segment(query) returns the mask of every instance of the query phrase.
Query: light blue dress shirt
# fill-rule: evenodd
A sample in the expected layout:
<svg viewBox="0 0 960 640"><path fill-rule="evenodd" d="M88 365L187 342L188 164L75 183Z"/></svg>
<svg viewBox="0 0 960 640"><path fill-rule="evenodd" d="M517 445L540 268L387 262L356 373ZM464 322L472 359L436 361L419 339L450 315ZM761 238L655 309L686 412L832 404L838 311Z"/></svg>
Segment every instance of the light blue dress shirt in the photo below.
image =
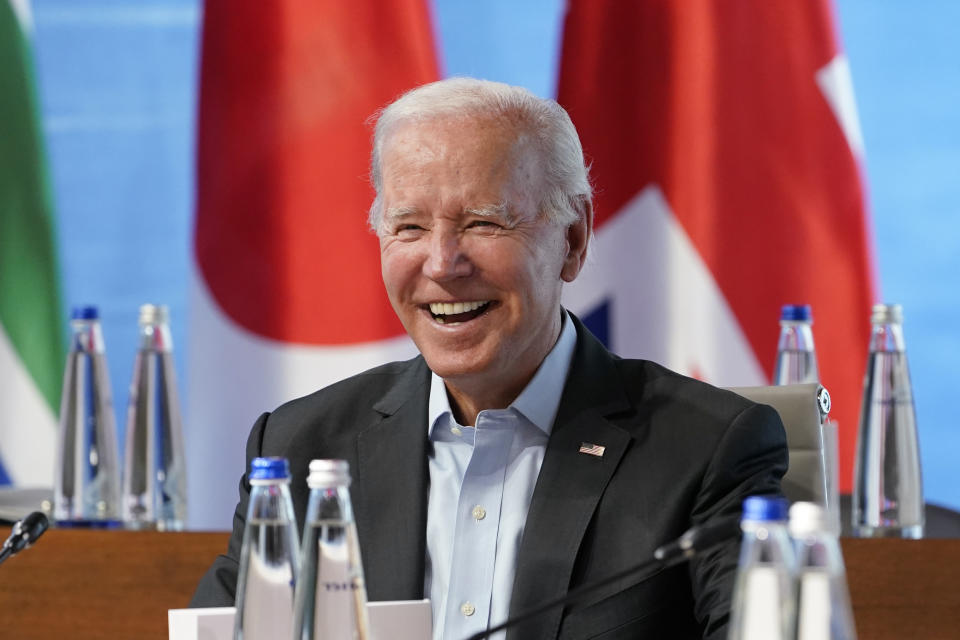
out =
<svg viewBox="0 0 960 640"><path fill-rule="evenodd" d="M428 432L432 447L429 457L430 488L428 505L425 591L432 603L434 640L460 640L504 621L508 615L519 548L530 503L554 421L576 343L576 330L564 310L561 336L526 387L507 409L480 411L474 427L459 425L453 417L443 380L433 373L429 401Z"/></svg>

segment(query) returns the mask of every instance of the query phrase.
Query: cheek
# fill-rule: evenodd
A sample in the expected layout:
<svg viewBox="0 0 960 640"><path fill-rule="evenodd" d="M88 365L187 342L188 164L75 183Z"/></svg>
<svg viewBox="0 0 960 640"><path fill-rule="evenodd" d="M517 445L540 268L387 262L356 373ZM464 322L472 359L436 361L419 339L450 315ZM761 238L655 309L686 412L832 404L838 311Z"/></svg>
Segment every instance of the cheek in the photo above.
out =
<svg viewBox="0 0 960 640"><path fill-rule="evenodd" d="M419 272L419 268L414 251L405 250L405 247L394 245L381 249L381 276L389 296L392 300L403 291L404 287L411 285Z"/></svg>

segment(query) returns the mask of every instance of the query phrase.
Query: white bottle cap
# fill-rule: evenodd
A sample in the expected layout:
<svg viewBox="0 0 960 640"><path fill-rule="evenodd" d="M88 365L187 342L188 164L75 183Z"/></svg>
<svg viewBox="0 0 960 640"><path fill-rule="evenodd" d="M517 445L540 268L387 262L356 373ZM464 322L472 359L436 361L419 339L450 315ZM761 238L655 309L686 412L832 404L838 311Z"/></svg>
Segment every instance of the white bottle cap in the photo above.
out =
<svg viewBox="0 0 960 640"><path fill-rule="evenodd" d="M307 480L308 487L312 489L319 488L324 488L336 486L350 486L349 463L344 460L325 460L317 459L311 461L309 465L309 474Z"/></svg>
<svg viewBox="0 0 960 640"><path fill-rule="evenodd" d="M792 537L799 538L816 533L820 533L828 529L825 510L819 505L811 502L796 502L790 507L789 514L789 530Z"/></svg>
<svg viewBox="0 0 960 640"><path fill-rule="evenodd" d="M139 325L160 324L169 324L169 308L165 305L144 304L139 307Z"/></svg>
<svg viewBox="0 0 960 640"><path fill-rule="evenodd" d="M901 304L875 304L872 309L871 320L871 324L903 324L903 312Z"/></svg>

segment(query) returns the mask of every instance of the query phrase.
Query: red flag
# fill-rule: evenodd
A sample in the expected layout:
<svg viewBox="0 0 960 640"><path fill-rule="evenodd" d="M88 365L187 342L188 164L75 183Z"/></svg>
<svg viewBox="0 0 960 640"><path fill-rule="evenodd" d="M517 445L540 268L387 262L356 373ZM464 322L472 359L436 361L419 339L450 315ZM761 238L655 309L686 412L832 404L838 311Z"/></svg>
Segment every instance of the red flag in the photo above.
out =
<svg viewBox="0 0 960 640"><path fill-rule="evenodd" d="M242 470L244 436L258 413L386 360L407 357L414 352L388 302L380 277L378 242L365 223L373 192L367 178L372 128L365 123L379 109L410 88L438 78L431 23L424 0L334 0L255 2L210 0L205 4L199 117L195 245L196 269L191 315L187 441L190 452L190 525L204 528L229 526L235 479Z"/></svg>
<svg viewBox="0 0 960 640"><path fill-rule="evenodd" d="M743 359L755 358L768 382L774 365L780 306L786 303L811 303L821 377L834 398L833 416L840 422L841 490L849 490L874 285L859 162L860 142L845 61L839 49L828 3L755 0L735 2L649 0L633 2L571 0L566 20L558 100L567 108L580 133L597 187L596 212L601 247L605 228L627 212L636 216L635 228L644 230L612 269L627 271L648 302L632 319L641 335L649 324L661 332L638 342L611 345L625 355L665 354L656 340L699 341L704 333L725 338L710 325L726 314L731 318L731 342L743 337ZM750 383L686 355L664 363L687 372L699 367L712 382L723 385ZM716 291L718 313L707 312L692 291ZM711 359L711 349L730 354L729 345L701 345L697 358ZM691 283L682 276L702 268L709 282ZM691 255L678 260L671 248L689 246ZM648 221L662 214L665 231ZM655 296L646 289L667 288ZM601 263L609 257L595 252ZM682 317L663 314L679 310Z"/></svg>
<svg viewBox="0 0 960 640"><path fill-rule="evenodd" d="M406 90L438 77L429 15L422 0L375 2L328 0L310 2L238 3L223 0L206 3L199 122L196 258L206 284L220 308L242 327L264 337L309 344L338 344L380 339L402 333L402 327L391 310L380 280L378 244L364 224L373 193L366 178L370 149L370 130L364 123L374 112Z"/></svg>

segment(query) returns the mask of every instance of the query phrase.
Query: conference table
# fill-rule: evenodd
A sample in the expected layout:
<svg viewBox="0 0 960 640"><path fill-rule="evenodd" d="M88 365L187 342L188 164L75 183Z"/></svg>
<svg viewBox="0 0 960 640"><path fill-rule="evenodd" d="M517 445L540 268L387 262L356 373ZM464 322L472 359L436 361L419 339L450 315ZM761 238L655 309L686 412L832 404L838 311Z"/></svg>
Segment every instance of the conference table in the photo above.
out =
<svg viewBox="0 0 960 640"><path fill-rule="evenodd" d="M196 583L216 555L225 551L228 533L174 533L61 529L50 529L36 545L0 565L0 637L20 640L69 638L74 639L167 639L167 609L186 607ZM842 543L859 640L918 638L932 640L960 638L960 539L932 539L918 540L842 538ZM0 527L0 540L5 540L11 530Z"/></svg>

